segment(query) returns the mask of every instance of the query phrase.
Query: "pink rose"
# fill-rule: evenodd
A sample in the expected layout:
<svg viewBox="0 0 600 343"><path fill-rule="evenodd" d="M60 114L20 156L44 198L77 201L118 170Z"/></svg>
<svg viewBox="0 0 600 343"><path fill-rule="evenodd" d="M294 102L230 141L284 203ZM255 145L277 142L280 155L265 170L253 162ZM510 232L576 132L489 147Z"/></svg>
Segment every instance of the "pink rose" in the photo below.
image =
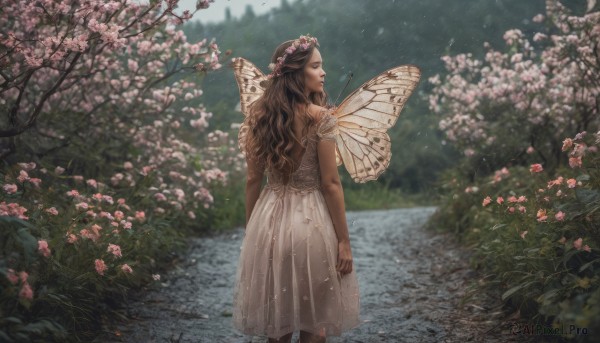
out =
<svg viewBox="0 0 600 343"><path fill-rule="evenodd" d="M131 267L127 264L123 264L121 267L121 270L126 273L132 273L133 271Z"/></svg>
<svg viewBox="0 0 600 343"><path fill-rule="evenodd" d="M572 168L577 168L582 166L582 159L579 155L579 157L570 157L569 160L569 166Z"/></svg>
<svg viewBox="0 0 600 343"><path fill-rule="evenodd" d="M546 214L546 210L544 209L539 209L537 213L537 221L540 222L545 222L547 219L548 218Z"/></svg>
<svg viewBox="0 0 600 343"><path fill-rule="evenodd" d="M5 184L3 187L4 191L8 194L12 194L16 193L18 189L17 185L13 184Z"/></svg>
<svg viewBox="0 0 600 343"><path fill-rule="evenodd" d="M544 170L541 164L532 164L530 167L530 172L534 173L538 173Z"/></svg>
<svg viewBox="0 0 600 343"><path fill-rule="evenodd" d="M497 197L496 201L498 204L502 204L504 201L503 197Z"/></svg>
<svg viewBox="0 0 600 343"><path fill-rule="evenodd" d="M568 179L567 182L568 188L575 188L577 181L575 179L571 178L572 179Z"/></svg>
<svg viewBox="0 0 600 343"><path fill-rule="evenodd" d="M102 259L96 259L95 262L95 268L98 274L100 275L104 275L104 271L108 270L106 265Z"/></svg>
<svg viewBox="0 0 600 343"><path fill-rule="evenodd" d="M560 212L556 213L555 217L557 221L563 221L565 217L565 213L561 212L563 211L558 211Z"/></svg>
<svg viewBox="0 0 600 343"><path fill-rule="evenodd" d="M58 212L56 208L54 207L52 207L47 209L44 211L54 216L58 215Z"/></svg>
<svg viewBox="0 0 600 343"><path fill-rule="evenodd" d="M48 244L46 240L39 240L38 243L38 252L42 254L45 257L49 257L51 254L51 252L48 246Z"/></svg>
<svg viewBox="0 0 600 343"><path fill-rule="evenodd" d="M118 257L122 257L121 249L119 245L111 244L109 243L107 250L107 252L109 252L113 254L114 256Z"/></svg>
<svg viewBox="0 0 600 343"><path fill-rule="evenodd" d="M25 299L32 300L33 296L33 291L29 284L25 282L22 286L22 287L19 293L19 297Z"/></svg>
<svg viewBox="0 0 600 343"><path fill-rule="evenodd" d="M491 199L488 195L486 198L485 197L482 203L482 207L483 205L484 207L491 203Z"/></svg>
<svg viewBox="0 0 600 343"><path fill-rule="evenodd" d="M568 138L563 141L562 151L566 151L570 149L573 145L573 142L571 138Z"/></svg>
<svg viewBox="0 0 600 343"><path fill-rule="evenodd" d="M8 269L8 272L7 277L10 282L14 285L18 283L19 279L20 278L16 275L14 270L12 269Z"/></svg>

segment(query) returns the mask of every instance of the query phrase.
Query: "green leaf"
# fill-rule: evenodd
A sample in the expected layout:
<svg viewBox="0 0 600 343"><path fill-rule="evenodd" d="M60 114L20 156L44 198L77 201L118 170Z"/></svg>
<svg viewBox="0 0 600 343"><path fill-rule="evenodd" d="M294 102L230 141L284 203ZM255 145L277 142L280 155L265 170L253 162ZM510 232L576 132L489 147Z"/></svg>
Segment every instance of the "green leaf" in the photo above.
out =
<svg viewBox="0 0 600 343"><path fill-rule="evenodd" d="M600 202L600 192L595 190L587 189L576 189L575 193L576 193L577 198L582 202L588 204L598 202Z"/></svg>
<svg viewBox="0 0 600 343"><path fill-rule="evenodd" d="M25 256L27 263L32 262L36 257L36 252L38 244L36 239L26 228L22 227L17 230L16 234L24 250Z"/></svg>
<svg viewBox="0 0 600 343"><path fill-rule="evenodd" d="M590 179L590 175L588 174L583 174L576 177L577 182L578 181L589 181Z"/></svg>
<svg viewBox="0 0 600 343"><path fill-rule="evenodd" d="M507 224L496 224L490 229L493 231L500 228L507 226Z"/></svg>
<svg viewBox="0 0 600 343"><path fill-rule="evenodd" d="M22 322L20 318L14 317L8 317L4 318L5 321L17 324L22 324Z"/></svg>
<svg viewBox="0 0 600 343"><path fill-rule="evenodd" d="M523 289L536 282L537 281L531 281L529 282L523 283L513 287L502 294L502 300L504 301L515 293L522 289Z"/></svg>
<svg viewBox="0 0 600 343"><path fill-rule="evenodd" d="M600 258L599 258L597 259L596 259L584 264L580 267L579 272L581 272L583 271L593 264L593 263L600 262Z"/></svg>
<svg viewBox="0 0 600 343"><path fill-rule="evenodd" d="M0 341L10 343L14 342L7 334L2 331L0 331Z"/></svg>

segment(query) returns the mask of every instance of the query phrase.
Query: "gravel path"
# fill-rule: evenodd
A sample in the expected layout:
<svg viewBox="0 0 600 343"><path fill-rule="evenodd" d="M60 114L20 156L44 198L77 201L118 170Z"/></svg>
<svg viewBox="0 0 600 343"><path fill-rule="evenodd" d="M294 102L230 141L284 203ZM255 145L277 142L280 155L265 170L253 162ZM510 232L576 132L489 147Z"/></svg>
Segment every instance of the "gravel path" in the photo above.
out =
<svg viewBox="0 0 600 343"><path fill-rule="evenodd" d="M468 268L468 253L454 242L449 235L436 234L422 229L424 223L434 211L433 207L374 211L348 212L347 216L355 266L361 294L361 325L339 337L328 338L328 342L460 342L468 341L505 342L514 340L506 327L501 328L494 318L500 315L500 310L477 303L459 307L459 302L464 295L468 284L477 275ZM192 239L187 257L170 272L162 276L162 288L147 293L140 299L131 304L132 322L112 329L120 331L120 336L108 335L98 338L95 342L222 342L226 343L265 342L267 338L244 336L233 329L231 319L232 299L236 268L244 232L241 227L224 234ZM292 342L297 341L297 332Z"/></svg>

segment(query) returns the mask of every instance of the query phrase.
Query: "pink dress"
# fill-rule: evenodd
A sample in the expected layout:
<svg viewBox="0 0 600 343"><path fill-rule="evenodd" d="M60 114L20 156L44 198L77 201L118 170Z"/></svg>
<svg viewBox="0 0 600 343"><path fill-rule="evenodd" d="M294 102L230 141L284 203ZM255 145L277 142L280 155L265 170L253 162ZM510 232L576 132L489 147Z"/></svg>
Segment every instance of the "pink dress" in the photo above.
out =
<svg viewBox="0 0 600 343"><path fill-rule="evenodd" d="M336 270L338 241L326 203L320 189L320 174L317 152L318 140L334 140L337 133L337 118L327 112L302 140L306 149L299 167L294 173L287 185L283 184L281 175L267 171L268 183L262 190L247 225L241 248L234 290L233 309L233 323L235 328L248 335L265 335L272 338L278 338L291 332L301 330L324 336L339 336L344 332L359 325L359 290L354 265L352 273L342 276Z"/></svg>

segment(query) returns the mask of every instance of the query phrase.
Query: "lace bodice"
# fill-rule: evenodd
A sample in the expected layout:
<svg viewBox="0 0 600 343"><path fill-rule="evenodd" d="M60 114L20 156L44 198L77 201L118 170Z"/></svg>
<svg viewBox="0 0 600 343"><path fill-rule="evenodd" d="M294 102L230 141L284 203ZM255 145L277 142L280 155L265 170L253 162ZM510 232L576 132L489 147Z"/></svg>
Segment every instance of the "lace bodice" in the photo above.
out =
<svg viewBox="0 0 600 343"><path fill-rule="evenodd" d="M287 183L284 175L277 171L267 169L265 172L268 181L266 187L271 188L277 191L286 188L293 190L302 192L315 190L320 188L321 180L317 151L317 143L322 140L334 140L338 134L337 119L328 110L308 132L302 139L302 143L305 148L297 169L291 175ZM240 144L240 148L245 152L244 147ZM242 133L242 127L240 133Z"/></svg>

